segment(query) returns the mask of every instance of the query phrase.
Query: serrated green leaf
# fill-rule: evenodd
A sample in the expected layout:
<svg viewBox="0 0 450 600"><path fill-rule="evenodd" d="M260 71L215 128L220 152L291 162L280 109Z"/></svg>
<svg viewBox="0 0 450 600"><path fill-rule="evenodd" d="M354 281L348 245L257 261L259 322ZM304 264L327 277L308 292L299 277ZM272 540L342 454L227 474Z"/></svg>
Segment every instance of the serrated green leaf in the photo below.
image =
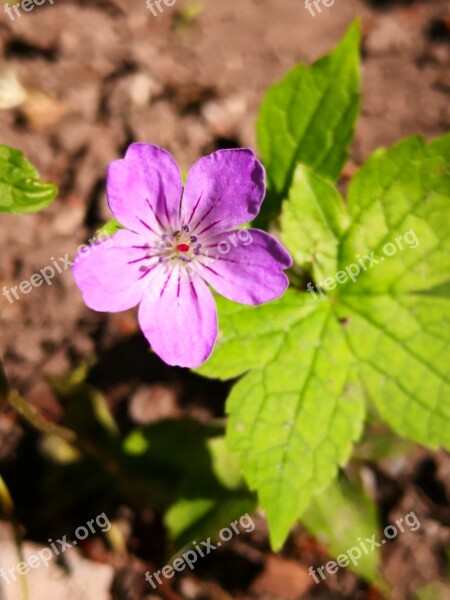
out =
<svg viewBox="0 0 450 600"><path fill-rule="evenodd" d="M22 152L4 145L0 145L0 212L20 213L35 212L43 209L55 199L57 192L57 187L52 183L48 183L41 180L37 171L24 157Z"/></svg>
<svg viewBox="0 0 450 600"><path fill-rule="evenodd" d="M302 518L302 523L320 542L326 546L330 554L335 558L344 553L354 546L360 548L360 541L370 537L378 531L378 522L376 504L364 491L360 484L350 481L342 476L334 480L327 488L324 493L316 495ZM361 558L355 563L351 561L348 567L369 581L374 582L379 580L378 568L380 557L380 551L376 548L369 553L361 552Z"/></svg>
<svg viewBox="0 0 450 600"><path fill-rule="evenodd" d="M202 375L226 380L235 377L252 368L262 367L273 358L274 348L281 346L286 331L297 322L317 310L317 305L309 301L299 305L298 301L299 295L289 289L282 300L254 309L230 302L221 297L216 298L220 319L220 331L213 356L197 370ZM264 318L267 310L268 318Z"/></svg>
<svg viewBox="0 0 450 600"><path fill-rule="evenodd" d="M350 289L345 291L352 294L379 293L400 294L437 287L449 282L450 274L449 200L450 196L450 134L439 138L427 146L420 137L408 138L389 149L376 152L357 173L349 185L348 206L352 222L342 242L339 260L342 269L352 263L360 264L360 273L357 278L358 286L349 282ZM359 261L361 258L367 267L371 261L363 259L372 253L378 263L372 268L364 269Z"/></svg>
<svg viewBox="0 0 450 600"><path fill-rule="evenodd" d="M450 332L450 304L448 295L435 293L437 289L448 290L450 261L450 135L446 135L427 145L420 137L409 138L387 150L378 151L356 175L349 189L349 211L353 220L343 240L339 259L341 270L359 253L363 257L371 252L379 262L361 273L354 283L348 282L339 293L338 314L349 322L346 332L348 343L359 362L360 375L366 390L382 416L395 431L413 440L435 448L441 445L450 449L449 428L450 411L448 366L450 362L449 344ZM386 244L392 244L396 251L390 256L385 253Z"/></svg>
<svg viewBox="0 0 450 600"><path fill-rule="evenodd" d="M304 65L297 66L280 82L269 89L263 101L257 124L258 151L266 168L271 202L285 198L290 187L295 168L300 163L309 166L317 173L334 180L338 177L347 158L347 149L352 139L355 122L359 112L360 100L360 73L359 62L360 26L356 21L333 52L319 60L309 68ZM266 203L264 210L269 208Z"/></svg>
<svg viewBox="0 0 450 600"><path fill-rule="evenodd" d="M348 226L348 219L343 200L333 184L316 175L309 168L300 165L296 169L289 195L289 201L284 204L281 219L282 240L297 264L313 274L316 281L321 280L337 272L337 258L340 241ZM300 230L298 226L299 222L303 223Z"/></svg>
<svg viewBox="0 0 450 600"><path fill-rule="evenodd" d="M421 297L413 295L393 296L384 295L374 296L348 295L341 297L338 309L349 322L346 329L348 344L359 363L359 375L367 392L383 418L393 429L402 435L433 448L443 446L450 449L449 427L450 413L448 368L450 356L448 349L450 328L450 303L445 299Z"/></svg>
<svg viewBox="0 0 450 600"><path fill-rule="evenodd" d="M334 319L329 301L316 301L304 294L287 293L281 300L259 307L240 307L238 313L233 303L220 302L221 334L218 351L199 371L204 374L219 376L228 371L235 373L239 363L241 372L250 363L254 368L237 383L228 399L227 410L229 414L228 437L231 449L239 454L243 471L251 488L258 490L260 500L269 521L273 546L279 549L293 523L309 504L311 496L326 487L335 475L339 466L347 461L354 441L360 436L364 415L364 405L361 391L352 372L354 365L339 323ZM230 342L235 347L236 335L244 337L251 319L267 324L273 333L255 330L245 352L234 358L226 347Z"/></svg>

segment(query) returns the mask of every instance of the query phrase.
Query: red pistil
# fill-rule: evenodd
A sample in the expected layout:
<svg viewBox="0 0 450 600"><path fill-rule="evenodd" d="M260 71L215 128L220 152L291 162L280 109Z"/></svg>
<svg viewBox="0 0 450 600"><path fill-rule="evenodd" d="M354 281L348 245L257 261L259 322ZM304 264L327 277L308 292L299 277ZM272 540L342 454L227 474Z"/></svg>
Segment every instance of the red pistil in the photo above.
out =
<svg viewBox="0 0 450 600"><path fill-rule="evenodd" d="M191 247L187 244L179 244L176 246L176 250L180 252L188 252L190 248Z"/></svg>

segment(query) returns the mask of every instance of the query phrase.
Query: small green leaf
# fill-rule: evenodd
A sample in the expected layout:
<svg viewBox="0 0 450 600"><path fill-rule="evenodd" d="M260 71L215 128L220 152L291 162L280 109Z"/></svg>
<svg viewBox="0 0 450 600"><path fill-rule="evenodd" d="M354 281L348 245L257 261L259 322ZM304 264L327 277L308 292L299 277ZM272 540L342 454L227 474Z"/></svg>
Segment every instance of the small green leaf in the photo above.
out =
<svg viewBox="0 0 450 600"><path fill-rule="evenodd" d="M22 152L4 145L0 145L0 212L20 213L35 212L43 209L54 200L57 194L57 187L52 183L48 183L41 180L37 171L24 157Z"/></svg>
<svg viewBox="0 0 450 600"><path fill-rule="evenodd" d="M107 222L99 229L98 229L96 233L97 237L110 237L114 235L118 230L123 229L123 227L116 219L112 219Z"/></svg>
<svg viewBox="0 0 450 600"><path fill-rule="evenodd" d="M170 508L165 517L165 523L168 528L175 550L178 553L195 540L206 540L209 536L214 540L221 529L247 513L253 512L256 507L256 497L245 490L237 493L225 493L220 496L205 498L182 498Z"/></svg>
<svg viewBox="0 0 450 600"><path fill-rule="evenodd" d="M304 65L297 66L279 83L271 87L263 100L257 124L258 147L262 161L267 170L269 197L263 209L268 210L267 202L275 202L285 198L290 187L296 166L301 163L310 167L317 173L333 180L337 179L347 158L347 150L352 138L360 103L360 60L359 56L360 30L359 23L355 22L341 42L330 55L323 57L309 68ZM271 206L272 211L277 207Z"/></svg>
<svg viewBox="0 0 450 600"><path fill-rule="evenodd" d="M370 499L359 484L350 481L342 476L334 480L325 492L314 497L309 507L302 518L302 523L322 544L326 545L331 555L336 558L356 545L361 554L360 558L356 561L351 561L348 567L369 581L376 583L379 579L378 568L380 557L378 547L367 553L362 550L359 542L371 537L378 531L378 523L376 505L374 501ZM353 556L357 556L356 551Z"/></svg>
<svg viewBox="0 0 450 600"><path fill-rule="evenodd" d="M212 498L198 498L192 499L182 498L171 507L166 513L164 521L169 531L171 537L175 542L176 547L183 547L184 544L176 541L181 539L181 536L185 536L186 531L190 530L213 509L216 503L216 499Z"/></svg>

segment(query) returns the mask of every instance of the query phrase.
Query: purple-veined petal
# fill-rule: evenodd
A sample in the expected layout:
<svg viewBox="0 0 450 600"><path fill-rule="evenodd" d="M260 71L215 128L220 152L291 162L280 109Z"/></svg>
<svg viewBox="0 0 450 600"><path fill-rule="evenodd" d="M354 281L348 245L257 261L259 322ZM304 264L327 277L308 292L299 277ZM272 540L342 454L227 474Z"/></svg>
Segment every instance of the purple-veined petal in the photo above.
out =
<svg viewBox="0 0 450 600"><path fill-rule="evenodd" d="M254 219L258 213L265 193L265 173L263 167L251 150L246 149L218 151L197 161L188 173L183 196L181 210L181 221L189 226L191 233L203 238L244 224Z"/></svg>
<svg viewBox="0 0 450 600"><path fill-rule="evenodd" d="M193 368L197 367L205 361L212 352L218 331L216 306L212 294L202 279L195 276L191 277L185 270L175 266L162 283L158 282L159 290L155 284L144 296L139 308L139 322L142 330L153 350L157 354L169 365Z"/></svg>
<svg viewBox="0 0 450 600"><path fill-rule="evenodd" d="M243 304L256 305L273 300L281 296L288 286L288 278L282 271L292 265L291 257L281 244L272 236L262 231L254 229L241 229L220 234L208 240L208 244L202 248L203 257L196 266L198 274L202 276L218 293L231 300Z"/></svg>
<svg viewBox="0 0 450 600"><path fill-rule="evenodd" d="M109 166L107 176L107 193L109 206L116 219L123 225L131 230L145 234L151 233L159 235L165 231L175 231L179 226L179 213L182 190L182 181L180 171L172 156L166 151L154 145L139 143L134 143L128 149L124 159L113 161Z"/></svg>
<svg viewBox="0 0 450 600"><path fill-rule="evenodd" d="M85 304L93 310L108 312L118 312L134 307L140 302L147 284L145 274L146 270L157 263L157 259L140 260L145 256L145 247L149 240L140 235L126 230L119 230L112 237L94 245L89 252L79 253L75 259L75 263L72 269L75 281L82 293Z"/></svg>

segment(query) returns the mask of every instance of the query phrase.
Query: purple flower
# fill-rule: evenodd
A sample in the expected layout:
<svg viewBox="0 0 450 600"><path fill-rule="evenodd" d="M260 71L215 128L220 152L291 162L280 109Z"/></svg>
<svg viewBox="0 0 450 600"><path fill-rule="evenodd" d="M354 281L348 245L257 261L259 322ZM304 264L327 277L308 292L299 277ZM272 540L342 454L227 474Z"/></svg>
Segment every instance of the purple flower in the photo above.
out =
<svg viewBox="0 0 450 600"><path fill-rule="evenodd" d="M108 169L107 182L108 203L116 219L127 229L118 231L112 238L95 246L90 255L77 262L73 268L74 277L87 305L97 311L115 312L127 310L139 304L139 324L153 349L167 364L193 368L203 363L212 352L218 331L216 305L208 284L226 298L242 304L257 305L281 297L289 284L283 270L291 266L292 260L286 250L269 234L255 229L233 229L254 219L258 213L265 193L265 178L264 169L251 150L243 149L218 151L198 161L190 170L183 190L181 173L169 152L155 146L139 143L130 146L124 159L113 161Z"/></svg>

